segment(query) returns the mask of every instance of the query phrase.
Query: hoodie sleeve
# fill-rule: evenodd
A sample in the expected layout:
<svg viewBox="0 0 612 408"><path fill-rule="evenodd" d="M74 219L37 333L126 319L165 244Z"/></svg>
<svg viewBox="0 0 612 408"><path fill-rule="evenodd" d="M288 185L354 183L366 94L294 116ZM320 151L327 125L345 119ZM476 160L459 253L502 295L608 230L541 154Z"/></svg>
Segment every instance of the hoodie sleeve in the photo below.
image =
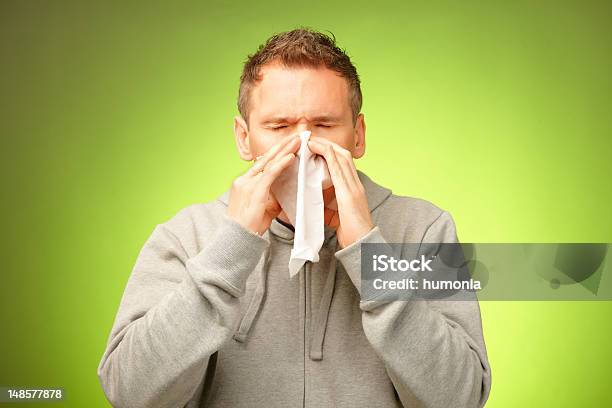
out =
<svg viewBox="0 0 612 408"><path fill-rule="evenodd" d="M407 407L483 407L488 397L491 385L491 373L483 337L479 305L476 299L472 301L430 300L387 301L361 301L362 322L365 335L381 359L403 405ZM374 227L365 237L335 253L359 292L361 283L361 264L360 243L387 243L378 227ZM443 211L425 232L422 242L438 243L445 242L458 242L454 223L449 213Z"/></svg>
<svg viewBox="0 0 612 408"><path fill-rule="evenodd" d="M127 284L97 373L105 394L113 407L182 407L199 391L206 372L209 358L231 337L239 319L239 299L244 293L247 278L258 262L269 242L264 238L249 231L225 215L211 241L190 259L179 241L166 224L161 224L156 227L140 252Z"/></svg>

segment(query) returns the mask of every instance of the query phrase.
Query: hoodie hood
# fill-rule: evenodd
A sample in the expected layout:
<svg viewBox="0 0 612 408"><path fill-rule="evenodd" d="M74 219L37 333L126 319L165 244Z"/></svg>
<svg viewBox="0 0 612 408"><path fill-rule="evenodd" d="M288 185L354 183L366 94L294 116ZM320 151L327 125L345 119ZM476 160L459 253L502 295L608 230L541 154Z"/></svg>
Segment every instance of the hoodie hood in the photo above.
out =
<svg viewBox="0 0 612 408"><path fill-rule="evenodd" d="M323 356L323 342L327 326L328 316L334 292L337 269L336 257L332 255L326 282L321 297L319 311L310 319L313 323L310 335L310 348L309 355L312 360L321 360ZM265 298L268 272L270 263L270 245L264 253L264 260L253 297L242 317L238 328L233 337L237 341L241 342L245 341ZM376 183L361 171L357 170L358 176L364 187L366 194L370 213L391 196L391 190ZM295 232L281 223L275 218L263 236L270 241L270 235L274 235L278 240L292 245ZM333 254L339 250L339 246L336 236L336 231L325 225L324 230L325 236L323 247L333 247ZM218 199L227 206L229 202L229 190L226 190ZM303 268L312 268L312 262L306 262ZM310 314L310 307L305 311Z"/></svg>

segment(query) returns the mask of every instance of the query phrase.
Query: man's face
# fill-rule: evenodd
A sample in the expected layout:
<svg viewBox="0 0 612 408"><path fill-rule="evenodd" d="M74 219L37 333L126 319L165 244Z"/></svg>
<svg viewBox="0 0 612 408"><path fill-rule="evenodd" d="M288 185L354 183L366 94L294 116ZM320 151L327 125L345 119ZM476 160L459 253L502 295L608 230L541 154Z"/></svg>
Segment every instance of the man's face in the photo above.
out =
<svg viewBox="0 0 612 408"><path fill-rule="evenodd" d="M249 102L250 110L247 142L249 147L251 159L264 154L273 145L286 135L295 134L304 130L310 130L313 137L322 137L336 143L351 152L355 158L361 157L363 153L362 143L364 130L363 115L359 116L356 124L353 123L352 111L349 102L349 86L347 80L335 72L324 67L318 68L290 68L277 64L268 64L261 69L262 79L252 88Z"/></svg>

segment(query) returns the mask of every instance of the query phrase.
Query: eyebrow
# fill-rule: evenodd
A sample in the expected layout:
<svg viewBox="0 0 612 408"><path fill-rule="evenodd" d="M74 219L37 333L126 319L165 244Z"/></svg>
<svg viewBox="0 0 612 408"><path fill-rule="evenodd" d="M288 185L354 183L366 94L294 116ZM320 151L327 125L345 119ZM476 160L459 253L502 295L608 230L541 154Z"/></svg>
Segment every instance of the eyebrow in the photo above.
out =
<svg viewBox="0 0 612 408"><path fill-rule="evenodd" d="M291 120L291 118L287 117L272 117L262 121L262 124L281 123L288 122L292 121Z"/></svg>
<svg viewBox="0 0 612 408"><path fill-rule="evenodd" d="M315 122L339 122L341 118L339 116L327 115L320 115L322 116L317 116L312 118L311 120Z"/></svg>
<svg viewBox="0 0 612 408"><path fill-rule="evenodd" d="M313 117L310 120L314 122L339 122L341 117L325 114L327 115L321 115ZM280 117L271 117L266 119L262 121L262 124L283 123L291 122L295 119L290 117L278 116Z"/></svg>

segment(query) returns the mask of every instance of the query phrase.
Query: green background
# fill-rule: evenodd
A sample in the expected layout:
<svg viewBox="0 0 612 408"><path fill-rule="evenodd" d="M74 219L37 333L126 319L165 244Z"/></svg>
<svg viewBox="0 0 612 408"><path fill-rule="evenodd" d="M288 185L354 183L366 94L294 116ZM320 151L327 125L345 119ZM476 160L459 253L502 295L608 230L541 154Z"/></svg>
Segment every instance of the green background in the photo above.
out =
<svg viewBox="0 0 612 408"><path fill-rule="evenodd" d="M612 242L612 97L612 5L608 1L429 2L373 1L289 3L285 1L161 3L25 1L0 2L0 112L2 200L0 311L0 385L63 386L68 396L65 407L107 406L96 373L123 289L140 248L155 226L187 205L214 199L247 167L236 154L231 127L242 62L268 35L302 25L333 32L352 58L362 78L369 149L357 167L396 193L425 198L451 212L463 242ZM612 302L482 302L484 329L493 375L493 386L488 407L611 407Z"/></svg>

